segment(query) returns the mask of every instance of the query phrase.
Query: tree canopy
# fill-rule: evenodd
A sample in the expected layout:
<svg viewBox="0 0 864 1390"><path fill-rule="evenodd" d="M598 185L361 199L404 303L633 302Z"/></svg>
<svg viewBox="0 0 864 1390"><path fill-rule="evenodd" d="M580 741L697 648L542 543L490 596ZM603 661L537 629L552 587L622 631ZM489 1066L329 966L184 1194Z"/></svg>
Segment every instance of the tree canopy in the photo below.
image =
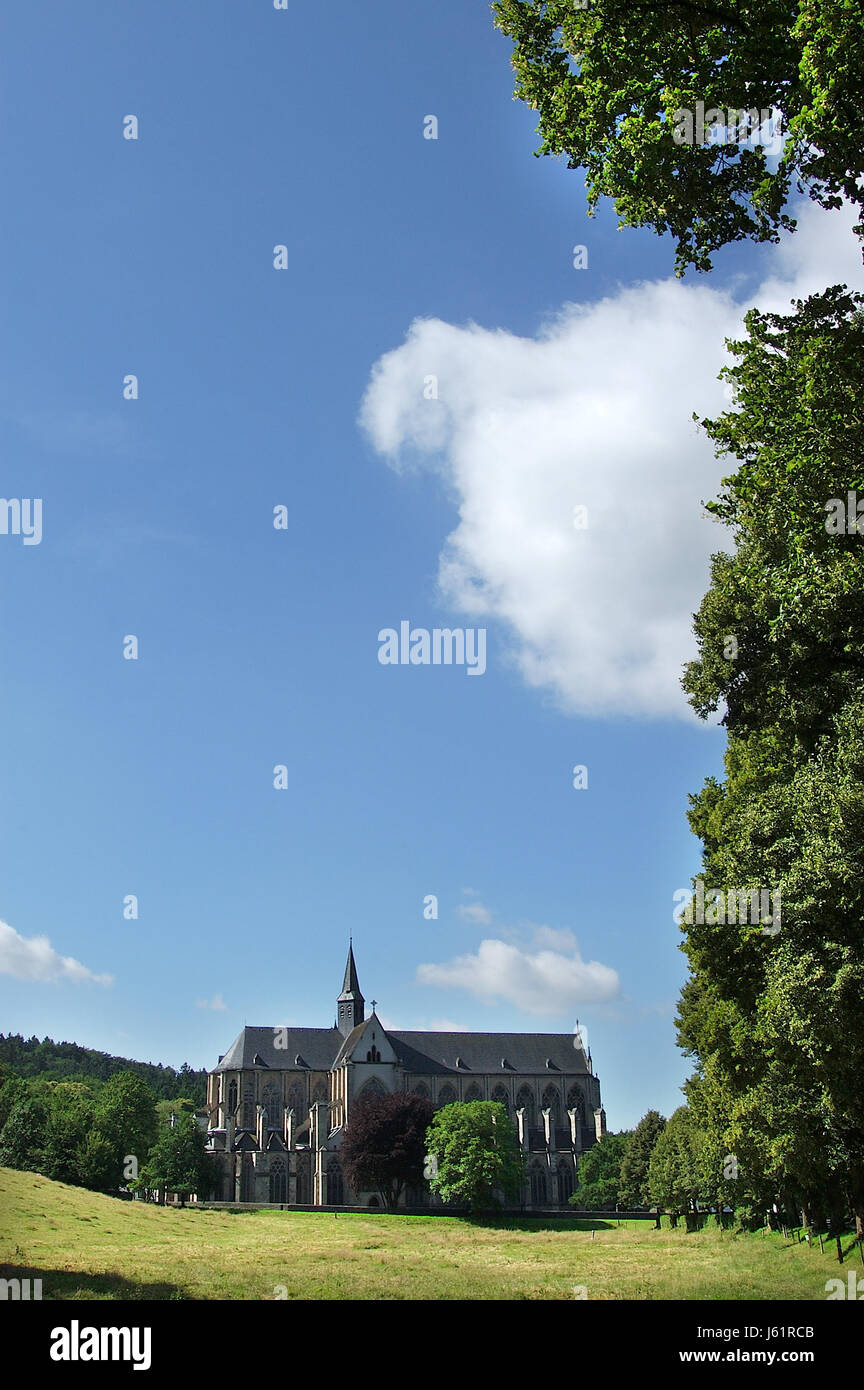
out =
<svg viewBox="0 0 864 1390"><path fill-rule="evenodd" d="M655 1110L650 1110L641 1119L632 1134L620 1164L620 1174L619 1195L622 1206L634 1208L649 1205L648 1173L651 1156L658 1139L666 1124L666 1119Z"/></svg>
<svg viewBox="0 0 864 1390"><path fill-rule="evenodd" d="M436 1164L429 1185L446 1202L465 1204L476 1210L489 1210L500 1204L500 1199L516 1201L520 1195L523 1170L523 1157L513 1124L504 1106L495 1102L473 1101L449 1104L436 1112L428 1131L428 1149Z"/></svg>
<svg viewBox="0 0 864 1390"><path fill-rule="evenodd" d="M848 1203L864 1231L864 1110L859 1079L864 1073L864 839L864 552L857 522L857 493L864 485L860 390L864 377L864 300L836 287L797 303L791 316L750 312L746 338L729 345L738 362L726 372L735 392L734 406L717 420L702 422L720 450L738 459L738 467L711 508L735 536L735 554L715 557L710 588L694 621L700 656L686 669L683 684L702 718L721 708L729 736L723 781L711 777L691 801L689 823L703 845L702 878L706 884L769 889L782 895L781 921L770 935L751 922L683 922L690 977L679 1004L679 1041L698 1062L703 1091L719 1117L717 1131L739 1166L739 1192L755 1217L776 1199L831 1216Z"/></svg>
<svg viewBox="0 0 864 1390"><path fill-rule="evenodd" d="M621 1190L621 1171L633 1134L629 1132L607 1133L579 1157L577 1173L577 1190L570 1199L570 1205L587 1210L613 1210L622 1203Z"/></svg>
<svg viewBox="0 0 864 1390"><path fill-rule="evenodd" d="M206 1100L206 1070L193 1070L186 1062L177 1070L170 1066L140 1062L104 1053L69 1042L56 1042L48 1037L41 1040L34 1036L27 1040L20 1034L0 1034L0 1062L22 1078L41 1076L54 1080L69 1080L106 1081L118 1071L131 1071L142 1078L158 1096L164 1098L191 1097L198 1106Z"/></svg>
<svg viewBox="0 0 864 1390"><path fill-rule="evenodd" d="M690 266L709 271L713 251L738 240L773 241L796 225L786 210L791 194L800 190L824 208L838 207L844 197L860 208L864 195L864 13L848 0L666 0L500 0L492 6L498 28L514 41L515 94L539 113L540 154L565 155L571 168L583 168L590 212L603 196L613 199L621 225L671 233L677 243L677 274ZM770 158L765 147L741 138L742 114L780 111L784 119L776 159ZM675 142L676 112L696 113L699 102L712 133L690 143Z"/></svg>
<svg viewBox="0 0 864 1390"><path fill-rule="evenodd" d="M176 1116L174 1122L162 1128L137 1179L129 1184L135 1190L154 1190L175 1192L181 1196L181 1203L192 1193L208 1195L215 1183L215 1165L211 1156L205 1152L206 1136L192 1114L185 1113Z"/></svg>
<svg viewBox="0 0 864 1390"><path fill-rule="evenodd" d="M400 1093L390 1095L361 1097L352 1107L339 1152L340 1162L349 1184L355 1192L373 1190L379 1192L386 1207L393 1210L405 1186L417 1188L423 1186L426 1149L426 1132L434 1112L431 1102L422 1097Z"/></svg>

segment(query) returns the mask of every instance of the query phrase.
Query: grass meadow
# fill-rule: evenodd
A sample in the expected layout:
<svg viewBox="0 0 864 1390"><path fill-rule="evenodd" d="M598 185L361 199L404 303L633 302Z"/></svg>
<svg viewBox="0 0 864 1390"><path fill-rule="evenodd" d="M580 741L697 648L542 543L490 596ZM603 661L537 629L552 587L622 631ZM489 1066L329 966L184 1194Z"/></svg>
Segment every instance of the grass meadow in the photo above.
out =
<svg viewBox="0 0 864 1390"><path fill-rule="evenodd" d="M826 1241L825 1253L780 1235L737 1234L711 1226L694 1234L641 1222L524 1219L476 1220L435 1215L400 1217L377 1213L349 1214L164 1208L102 1196L32 1174L0 1168L0 1276L42 1278L42 1300L271 1300L275 1298L341 1300L572 1300L583 1286L587 1300L826 1300L825 1280L862 1268L856 1252L840 1267Z"/></svg>

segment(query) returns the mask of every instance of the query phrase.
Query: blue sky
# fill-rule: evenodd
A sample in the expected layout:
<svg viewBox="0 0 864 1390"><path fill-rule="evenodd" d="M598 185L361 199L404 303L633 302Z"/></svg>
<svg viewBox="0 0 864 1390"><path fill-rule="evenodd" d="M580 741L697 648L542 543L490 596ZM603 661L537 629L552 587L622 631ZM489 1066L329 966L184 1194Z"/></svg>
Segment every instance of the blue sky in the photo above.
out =
<svg viewBox="0 0 864 1390"><path fill-rule="evenodd" d="M649 1106L672 1111L688 1066L675 1047L673 1013L684 972L672 896L698 870L699 850L686 825L687 794L722 767L722 732L691 719L676 683L711 552L724 541L699 508L724 472L689 416L721 408L722 340L751 301L785 306L793 291L860 275L844 215L811 219L783 246L727 250L712 276L673 281L671 242L617 227L610 208L587 220L581 175L535 157L534 115L513 100L509 50L484 4L408 2L274 9L270 0L125 3L23 7L3 18L2 429L2 496L43 500L41 543L0 534L3 747L0 812L0 1027L164 1063L212 1066L245 1022L330 1026L351 933L363 990L392 1026L571 1032L578 1017L587 1032L611 1128L633 1125ZM405 620L417 627L486 628L488 668L380 664L378 633ZM138 376L139 399L122 398L126 374ZM139 117L138 140L122 138L127 114ZM123 659L125 636L138 636L138 660ZM138 896L138 920L123 919L124 898ZM438 140L423 139L426 115L438 117ZM574 270L574 245L587 246L588 268ZM572 524L579 504L590 516L584 536ZM588 788L573 788L575 765L587 766Z"/></svg>

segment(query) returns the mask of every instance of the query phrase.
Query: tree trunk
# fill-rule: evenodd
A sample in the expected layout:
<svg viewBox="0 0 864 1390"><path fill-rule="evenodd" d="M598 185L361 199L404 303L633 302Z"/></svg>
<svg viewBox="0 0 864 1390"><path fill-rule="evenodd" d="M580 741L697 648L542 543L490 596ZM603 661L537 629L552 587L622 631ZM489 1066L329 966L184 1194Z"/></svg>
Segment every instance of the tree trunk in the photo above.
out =
<svg viewBox="0 0 864 1390"><path fill-rule="evenodd" d="M862 1248L862 1255L864 1255L864 1175L860 1169L855 1169L851 1175L849 1201L854 1216L856 1241Z"/></svg>

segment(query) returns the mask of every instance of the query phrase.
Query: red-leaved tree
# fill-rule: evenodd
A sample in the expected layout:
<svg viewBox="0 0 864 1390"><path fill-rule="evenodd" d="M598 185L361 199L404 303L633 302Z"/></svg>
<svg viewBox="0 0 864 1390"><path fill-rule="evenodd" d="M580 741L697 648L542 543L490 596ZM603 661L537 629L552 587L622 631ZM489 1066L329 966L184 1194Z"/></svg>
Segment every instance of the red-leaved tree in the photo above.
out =
<svg viewBox="0 0 864 1390"><path fill-rule="evenodd" d="M427 1148L426 1133L435 1111L429 1100L413 1095L397 1093L385 1096L362 1097L351 1107L350 1118L339 1151L340 1162L347 1181L354 1191L375 1190L380 1194L387 1210L395 1209L404 1187L422 1185Z"/></svg>

